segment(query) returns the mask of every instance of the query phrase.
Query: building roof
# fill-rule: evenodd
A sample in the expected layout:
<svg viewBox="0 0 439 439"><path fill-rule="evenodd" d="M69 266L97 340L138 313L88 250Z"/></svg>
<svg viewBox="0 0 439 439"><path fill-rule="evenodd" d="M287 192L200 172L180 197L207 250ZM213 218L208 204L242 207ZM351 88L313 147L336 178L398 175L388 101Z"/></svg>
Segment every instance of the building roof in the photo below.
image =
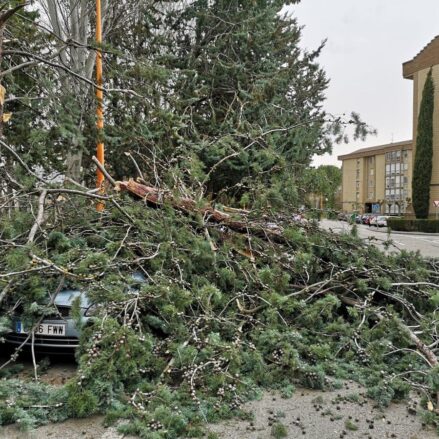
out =
<svg viewBox="0 0 439 439"><path fill-rule="evenodd" d="M413 147L413 140L404 141L387 144L364 148L359 149L348 154L338 156L338 160L342 160L372 156L379 154L383 154L391 151L404 149L411 150Z"/></svg>
<svg viewBox="0 0 439 439"><path fill-rule="evenodd" d="M403 63L403 77L407 79L413 79L413 74L419 71L439 64L439 35L434 38L411 60Z"/></svg>

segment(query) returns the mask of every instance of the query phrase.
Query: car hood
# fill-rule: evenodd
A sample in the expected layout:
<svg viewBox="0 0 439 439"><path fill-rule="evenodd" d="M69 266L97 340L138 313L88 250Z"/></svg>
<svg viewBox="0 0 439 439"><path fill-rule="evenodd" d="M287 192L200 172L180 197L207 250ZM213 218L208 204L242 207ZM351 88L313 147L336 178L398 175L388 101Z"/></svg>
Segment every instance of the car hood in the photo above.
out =
<svg viewBox="0 0 439 439"><path fill-rule="evenodd" d="M92 304L86 292L74 289L67 289L59 292L56 297L54 303L58 306L72 306L73 301L78 297L80 297L80 306L83 308L87 308ZM134 272L131 276L133 280L139 284L143 284L147 282L146 278L142 273L138 272ZM138 287L129 286L127 291L131 293L137 291Z"/></svg>
<svg viewBox="0 0 439 439"><path fill-rule="evenodd" d="M80 306L83 308L87 308L90 306L90 302L85 292L78 290L63 290L58 293L54 301L55 305L62 306L72 306L73 301L78 297L80 297Z"/></svg>

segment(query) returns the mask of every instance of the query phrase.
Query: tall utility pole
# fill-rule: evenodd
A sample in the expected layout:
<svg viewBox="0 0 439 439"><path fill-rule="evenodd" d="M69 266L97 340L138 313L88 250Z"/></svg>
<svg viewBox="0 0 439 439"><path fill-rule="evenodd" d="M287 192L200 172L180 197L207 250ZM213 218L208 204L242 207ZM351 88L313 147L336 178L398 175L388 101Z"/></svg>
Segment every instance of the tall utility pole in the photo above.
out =
<svg viewBox="0 0 439 439"><path fill-rule="evenodd" d="M104 166L104 154L103 131L104 125L103 102L103 79L102 56L102 21L101 0L96 0L96 42L97 46L96 57L96 82L97 86L96 90L97 104L96 114L97 118L96 127L97 125L97 160ZM104 174L97 168L97 186L103 193ZM97 211L102 211L104 208L104 204L100 201L96 206Z"/></svg>

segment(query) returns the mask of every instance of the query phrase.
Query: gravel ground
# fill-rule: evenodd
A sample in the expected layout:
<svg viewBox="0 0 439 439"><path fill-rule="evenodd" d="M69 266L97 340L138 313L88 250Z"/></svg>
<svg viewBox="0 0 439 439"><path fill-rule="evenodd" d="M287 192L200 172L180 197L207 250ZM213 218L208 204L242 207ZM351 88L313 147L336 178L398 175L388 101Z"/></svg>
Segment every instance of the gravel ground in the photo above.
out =
<svg viewBox="0 0 439 439"><path fill-rule="evenodd" d="M273 426L278 422L282 423L287 429L287 438L326 439L350 438L375 439L395 438L402 439L429 439L438 437L434 431L423 427L420 418L408 412L406 404L394 404L382 411L374 407L373 402L363 397L363 389L353 383L347 383L343 389L327 392L303 390L297 390L292 399L282 399L275 395L265 394L262 400L249 403L246 408L254 414L254 421L245 422L241 421L232 421L212 426L210 430L217 433L221 439L263 439L273 437L271 433Z"/></svg>
<svg viewBox="0 0 439 439"><path fill-rule="evenodd" d="M340 438L353 439L385 439L389 438L408 439L432 439L438 437L435 432L427 427L423 427L420 418L407 411L407 404L394 404L382 411L375 407L373 402L363 397L363 389L354 383L346 383L343 389L327 392L304 390L297 390L291 399L282 399L276 394L265 394L261 400L246 404L245 409L253 414L253 421L232 420L209 426L209 430L216 433L220 439L271 439L273 424L280 422L286 427L288 439L304 438L309 439L336 439ZM120 435L115 428L103 428L101 417L94 417L82 420L70 420L63 423L47 425L27 433L20 432L15 426L4 427L0 432L0 439L132 439L128 437Z"/></svg>

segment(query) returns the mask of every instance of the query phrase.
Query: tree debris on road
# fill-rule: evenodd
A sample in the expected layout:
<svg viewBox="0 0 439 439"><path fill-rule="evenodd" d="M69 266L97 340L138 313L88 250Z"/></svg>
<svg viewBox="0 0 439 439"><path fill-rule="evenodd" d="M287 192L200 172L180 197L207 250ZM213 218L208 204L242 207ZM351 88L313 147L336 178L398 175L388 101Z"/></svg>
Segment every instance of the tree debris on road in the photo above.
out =
<svg viewBox="0 0 439 439"><path fill-rule="evenodd" d="M297 384L315 389L335 388L347 377L367 386L367 394L381 406L406 398L412 389L421 393L423 407L418 409L429 422L436 423L439 385L437 358L439 342L436 326L439 297L439 261L404 252L386 255L350 234L341 236L321 230L313 223L304 224L293 221L288 214L215 208L204 200L196 201L186 195L155 188L132 181L114 183L118 190L107 195L107 208L102 214L94 211L92 192L49 187L26 193L26 199L37 207L35 214L11 211L11 218L2 218L0 262L3 313L1 319L2 332L7 331L11 316L19 308L31 323L53 312L47 300L64 276L68 286L86 290L97 307L92 323L83 329L76 377L63 387L55 389L37 382L25 383L9 377L0 381L0 423L19 422L25 426L104 412L109 423L121 418L129 420L120 430L147 438L201 436L205 423L237 415L244 401L255 397L261 388L285 389ZM134 271L141 271L147 280L134 294L126 291ZM10 374L10 369L2 368L1 373Z"/></svg>

